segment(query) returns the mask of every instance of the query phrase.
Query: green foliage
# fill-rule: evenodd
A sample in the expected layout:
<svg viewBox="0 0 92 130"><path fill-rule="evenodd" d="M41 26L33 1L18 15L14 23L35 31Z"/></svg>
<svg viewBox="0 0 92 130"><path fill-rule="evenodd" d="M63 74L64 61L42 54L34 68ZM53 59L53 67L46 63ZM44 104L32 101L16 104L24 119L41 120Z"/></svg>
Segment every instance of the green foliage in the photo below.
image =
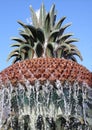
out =
<svg viewBox="0 0 92 130"><path fill-rule="evenodd" d="M20 21L17 22L24 28L22 29L21 29L19 33L21 36L21 38L14 37L12 40L16 41L16 43L12 44L11 47L16 47L16 50L13 50L8 57L8 60L13 57L15 57L14 61L13 61L14 63L21 60L34 58L35 57L53 57L70 59L74 61L77 61L75 55L77 55L82 61L82 57L79 51L76 46L71 43L79 41L75 38L72 38L73 34L71 33L64 33L67 28L72 24L70 23L63 25L62 25L64 21L66 18L65 16L61 18L57 23L56 18L56 14L55 5L53 4L49 12L47 13L44 6L43 2L39 11L39 17L38 15L31 6L30 8L32 21L32 24L27 25Z"/></svg>

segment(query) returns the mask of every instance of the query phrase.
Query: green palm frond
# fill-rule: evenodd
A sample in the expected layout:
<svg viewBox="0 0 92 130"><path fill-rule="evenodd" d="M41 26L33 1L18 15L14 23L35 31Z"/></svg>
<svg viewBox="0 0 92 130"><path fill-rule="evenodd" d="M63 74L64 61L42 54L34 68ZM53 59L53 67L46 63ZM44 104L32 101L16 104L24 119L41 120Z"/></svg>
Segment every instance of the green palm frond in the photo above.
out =
<svg viewBox="0 0 92 130"><path fill-rule="evenodd" d="M55 24L55 18L56 14L55 9L55 5L53 4L51 8L49 13L50 15L50 22L51 30L52 30Z"/></svg>
<svg viewBox="0 0 92 130"><path fill-rule="evenodd" d="M48 43L46 50L46 56L49 57L54 57L54 49L52 44L50 43Z"/></svg>
<svg viewBox="0 0 92 130"><path fill-rule="evenodd" d="M34 51L31 45L27 44L22 45L19 49L19 53L22 54L23 50L25 50L27 54L28 51L28 57L29 59L33 58L34 52Z"/></svg>
<svg viewBox="0 0 92 130"><path fill-rule="evenodd" d="M64 25L60 28L59 35L62 35L66 29L67 27L71 26L71 23L69 23Z"/></svg>
<svg viewBox="0 0 92 130"><path fill-rule="evenodd" d="M78 56L82 61L83 59L80 52L76 46L72 44L70 44L70 49L71 49L69 53L68 52L67 57L70 59L72 59L76 56L74 55ZM77 61L77 60L76 59L76 61Z"/></svg>
<svg viewBox="0 0 92 130"><path fill-rule="evenodd" d="M73 36L73 33L69 33L61 35L58 39L58 42L61 44L62 43L67 39L72 36Z"/></svg>
<svg viewBox="0 0 92 130"><path fill-rule="evenodd" d="M25 40L29 39L30 35L27 33L22 31L21 33L20 31L20 34ZM32 36L31 38L33 39Z"/></svg>
<svg viewBox="0 0 92 130"><path fill-rule="evenodd" d="M16 42L16 43L11 44L10 47L17 47L21 46L21 43Z"/></svg>
<svg viewBox="0 0 92 130"><path fill-rule="evenodd" d="M32 23L34 27L39 27L38 19L35 11L33 9L31 5L30 7L32 19Z"/></svg>
<svg viewBox="0 0 92 130"><path fill-rule="evenodd" d="M15 57L20 57L19 52L19 48L17 48L13 50L8 56L7 60L8 62L10 58Z"/></svg>
<svg viewBox="0 0 92 130"><path fill-rule="evenodd" d="M11 39L20 43L24 43L23 44L27 42L24 40L24 39L16 37L12 37Z"/></svg>
<svg viewBox="0 0 92 130"><path fill-rule="evenodd" d="M69 54L71 50L70 46L67 44L64 43L58 46L57 47L55 50L56 54L58 58L64 57L64 52L68 52L66 53Z"/></svg>
<svg viewBox="0 0 92 130"><path fill-rule="evenodd" d="M46 15L46 12L44 4L42 3L40 10L39 23L39 24L42 30L43 26L44 28L44 23Z"/></svg>
<svg viewBox="0 0 92 130"><path fill-rule="evenodd" d="M14 58L12 62L13 64L17 62L22 60L21 57L17 56L15 57Z"/></svg>
<svg viewBox="0 0 92 130"><path fill-rule="evenodd" d="M25 25L23 22L19 21L17 22L25 29L21 31L20 34L23 33L24 33L28 36L34 37L33 36L34 33L33 32L35 29L36 28L30 25ZM30 30L31 30L31 31L30 32ZM32 30L33 30L33 31L32 32Z"/></svg>
<svg viewBox="0 0 92 130"><path fill-rule="evenodd" d="M79 50L77 48L73 50L71 50L71 54L74 55L78 56L81 60L82 62L83 59L81 54Z"/></svg>
<svg viewBox="0 0 92 130"><path fill-rule="evenodd" d="M37 31L37 39L43 44L45 41L44 32L41 30L43 29L37 28L36 33Z"/></svg>
<svg viewBox="0 0 92 130"><path fill-rule="evenodd" d="M60 29L61 26L63 22L66 18L65 16L63 17L58 21L54 27L54 29Z"/></svg>
<svg viewBox="0 0 92 130"><path fill-rule="evenodd" d="M55 7L55 6L53 3L49 12L46 12L43 2L39 10L38 9L38 14L30 5L31 16L32 24L26 24L18 20L18 23L24 28L19 30L20 38L16 37L13 37L12 40L17 41L10 46L12 47L17 47L18 52L14 51L10 53L8 60L9 59L12 57L16 58L14 59L14 63L15 62L19 60L23 60L28 58L28 59L36 57L53 57L70 59L74 61L77 61L76 58L77 55L82 61L82 57L81 54L75 45L74 45L71 43L78 42L78 39L74 38L72 38L73 34L74 33L65 33L66 29L71 26L71 23L68 23L63 25L64 20L65 22L66 17L64 16L57 21L56 19L57 17Z"/></svg>
<svg viewBox="0 0 92 130"><path fill-rule="evenodd" d="M50 33L51 28L50 23L50 17L49 12L46 16L44 26L45 38L49 38L48 37Z"/></svg>
<svg viewBox="0 0 92 130"><path fill-rule="evenodd" d="M18 20L17 22L23 27L25 28L26 26L22 21Z"/></svg>
<svg viewBox="0 0 92 130"><path fill-rule="evenodd" d="M70 39L66 39L65 42L67 44L69 44L73 42L78 42L78 39L74 38L68 38Z"/></svg>
<svg viewBox="0 0 92 130"><path fill-rule="evenodd" d="M58 37L59 31L59 29L55 30L53 30L50 34L48 40L48 42L55 42L57 37Z"/></svg>
<svg viewBox="0 0 92 130"><path fill-rule="evenodd" d="M42 42L41 44L39 41L35 47L36 56L39 57L41 57L44 51L43 50Z"/></svg>
<svg viewBox="0 0 92 130"><path fill-rule="evenodd" d="M30 33L30 37L31 35L36 42L37 33L36 35L36 28L34 26L30 25L26 25L26 28L29 29Z"/></svg>

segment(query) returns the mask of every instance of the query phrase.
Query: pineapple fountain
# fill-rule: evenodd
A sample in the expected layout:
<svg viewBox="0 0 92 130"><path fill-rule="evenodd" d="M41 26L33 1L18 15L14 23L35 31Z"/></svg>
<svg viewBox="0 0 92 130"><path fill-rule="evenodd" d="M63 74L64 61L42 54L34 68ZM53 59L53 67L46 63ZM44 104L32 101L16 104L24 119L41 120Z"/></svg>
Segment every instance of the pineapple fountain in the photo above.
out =
<svg viewBox="0 0 92 130"><path fill-rule="evenodd" d="M56 24L56 16L55 5L52 5L50 12L46 13L44 5L42 3L39 14L39 19L37 15L34 10L30 6L32 17L32 25L27 25L18 20L18 23L24 28L19 31L22 38L13 37L16 42L17 43L10 45L17 48L11 52L8 58L15 57L12 65L0 72L0 130L92 130L92 73L88 69L81 65L77 63L75 56L76 55L82 60L81 54L80 53L76 46L71 43L73 42L77 42L77 39L73 38L69 38L73 35L70 33L64 34L65 29L71 25L71 24L62 25L62 24L66 17L61 18Z"/></svg>

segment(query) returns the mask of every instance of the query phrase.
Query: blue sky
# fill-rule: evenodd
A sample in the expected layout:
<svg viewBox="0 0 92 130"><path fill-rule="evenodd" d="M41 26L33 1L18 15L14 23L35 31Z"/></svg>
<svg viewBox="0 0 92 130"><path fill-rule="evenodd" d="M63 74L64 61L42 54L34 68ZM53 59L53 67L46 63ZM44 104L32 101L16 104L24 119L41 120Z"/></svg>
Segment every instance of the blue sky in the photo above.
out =
<svg viewBox="0 0 92 130"><path fill-rule="evenodd" d="M10 44L14 42L11 39L12 36L19 36L18 31L18 30L20 27L20 26L17 22L17 20L20 20L24 22L25 23L27 23L27 19L29 19L31 15L30 12L29 6L32 5L32 7L36 10L38 10L40 7L42 2L44 2L47 11L48 11L53 3L55 3L57 12L57 20L63 16L65 16L67 17L65 21L64 20L64 24L71 22L72 22L72 25L68 28L68 32L73 32L74 34L73 38L78 38L79 40L79 42L73 43L77 46L81 53L83 57L83 61L78 60L78 62L84 66L91 71L92 71L92 58L91 60L92 54L92 13L92 0L38 0L40 1L34 0L14 0L16 1L10 0L1 0L0 3L0 71L1 71L11 65L12 59L8 62L6 62L7 57L10 52L13 48L10 48Z"/></svg>

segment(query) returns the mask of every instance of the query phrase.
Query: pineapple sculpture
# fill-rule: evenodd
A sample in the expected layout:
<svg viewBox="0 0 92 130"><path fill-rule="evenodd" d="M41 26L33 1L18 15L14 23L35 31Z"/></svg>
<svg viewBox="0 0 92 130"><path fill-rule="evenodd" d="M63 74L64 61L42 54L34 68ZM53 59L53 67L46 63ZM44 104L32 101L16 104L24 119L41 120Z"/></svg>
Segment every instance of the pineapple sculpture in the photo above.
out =
<svg viewBox="0 0 92 130"><path fill-rule="evenodd" d="M14 56L13 64L4 70L0 74L0 129L3 130L92 130L92 109L91 111L92 105L92 76L91 72L81 65L77 63L76 55L82 60L82 56L76 46L71 43L79 41L75 38L72 38L73 34L71 33L65 33L65 31L71 24L62 25L66 17L62 17L57 23L56 18L56 14L55 5L53 4L48 14L45 9L44 4L42 4L39 13L39 17L32 7L30 7L32 19L32 24L27 25L20 21L17 22L22 26L19 33L21 36L20 38L16 37L11 38L16 42L11 45L11 47L17 47L8 55L8 60Z"/></svg>

